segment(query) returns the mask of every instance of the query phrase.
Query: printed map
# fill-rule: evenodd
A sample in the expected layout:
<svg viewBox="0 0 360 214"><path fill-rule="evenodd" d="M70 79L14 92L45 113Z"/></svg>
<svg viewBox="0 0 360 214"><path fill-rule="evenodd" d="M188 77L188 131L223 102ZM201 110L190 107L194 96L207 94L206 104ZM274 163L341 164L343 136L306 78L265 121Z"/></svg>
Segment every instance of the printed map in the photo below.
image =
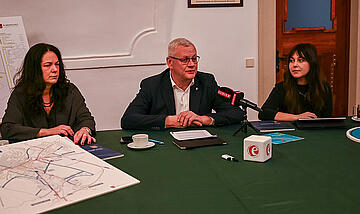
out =
<svg viewBox="0 0 360 214"><path fill-rule="evenodd" d="M0 146L0 213L37 213L47 211L74 203L139 183L140 181L125 173L82 149L67 138L56 135L17 143Z"/></svg>

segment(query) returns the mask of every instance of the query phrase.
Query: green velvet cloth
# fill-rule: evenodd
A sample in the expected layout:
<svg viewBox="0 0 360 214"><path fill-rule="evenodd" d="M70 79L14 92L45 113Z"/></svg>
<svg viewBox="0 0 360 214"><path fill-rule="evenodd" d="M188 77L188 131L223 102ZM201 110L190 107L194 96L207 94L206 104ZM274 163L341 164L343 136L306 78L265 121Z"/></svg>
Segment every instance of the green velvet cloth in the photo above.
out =
<svg viewBox="0 0 360 214"><path fill-rule="evenodd" d="M181 150L172 143L172 138L168 131L100 131L97 135L97 143L125 154L122 158L112 159L107 162L140 180L140 184L133 186L52 211L56 213L268 213L359 213L360 207L360 144L349 140L345 134L347 129L360 125L348 119L347 123L348 127L343 129L303 130L290 131L285 133L306 138L302 140L273 146L272 158L264 163L252 162L243 160L243 139L247 136L257 133L250 129L247 134L240 132L235 136L231 135L238 129L237 125L217 128L206 128L210 133L215 134L227 141L228 145L204 147L187 150ZM153 139L164 141L165 145L156 144L153 148L140 151L132 150L119 143L121 136L131 135L136 133L146 133ZM221 154L229 154L237 158L240 162L230 162L221 158Z"/></svg>

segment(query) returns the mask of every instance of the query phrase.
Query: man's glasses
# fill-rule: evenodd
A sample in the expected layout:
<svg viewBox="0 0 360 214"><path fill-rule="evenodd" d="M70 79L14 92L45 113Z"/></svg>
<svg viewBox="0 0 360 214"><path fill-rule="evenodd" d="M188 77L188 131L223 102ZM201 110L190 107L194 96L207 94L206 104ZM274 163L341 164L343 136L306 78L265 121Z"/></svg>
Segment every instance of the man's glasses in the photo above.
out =
<svg viewBox="0 0 360 214"><path fill-rule="evenodd" d="M190 62L190 58L194 64L197 64L199 62L200 58L200 56L195 56L191 58L186 57L184 58L178 58L170 56L169 56L170 58L178 60L182 63L180 64L186 65Z"/></svg>

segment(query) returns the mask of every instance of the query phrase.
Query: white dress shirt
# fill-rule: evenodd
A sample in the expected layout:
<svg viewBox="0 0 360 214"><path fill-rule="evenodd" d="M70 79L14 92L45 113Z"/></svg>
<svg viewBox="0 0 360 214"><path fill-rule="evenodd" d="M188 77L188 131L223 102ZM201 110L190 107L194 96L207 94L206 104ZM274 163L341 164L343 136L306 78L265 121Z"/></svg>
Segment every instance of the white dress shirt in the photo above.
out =
<svg viewBox="0 0 360 214"><path fill-rule="evenodd" d="M184 111L188 111L189 109L190 92L190 88L194 83L194 79L192 79L192 80L188 87L184 90L183 90L179 87L176 84L173 80L170 73L170 78L173 90L175 103L176 115Z"/></svg>

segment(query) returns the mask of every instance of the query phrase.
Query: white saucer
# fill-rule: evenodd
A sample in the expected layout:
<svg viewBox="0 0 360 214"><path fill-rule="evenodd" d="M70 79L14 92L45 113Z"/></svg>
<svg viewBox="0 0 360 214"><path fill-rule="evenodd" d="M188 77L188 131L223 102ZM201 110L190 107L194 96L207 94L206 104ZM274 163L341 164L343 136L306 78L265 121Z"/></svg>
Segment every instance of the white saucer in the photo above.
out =
<svg viewBox="0 0 360 214"><path fill-rule="evenodd" d="M360 118L356 117L358 116L355 116L351 117L352 120L358 122L360 122Z"/></svg>
<svg viewBox="0 0 360 214"><path fill-rule="evenodd" d="M354 141L360 143L359 133L360 131L360 127L356 127L349 129L346 133L346 135L349 139Z"/></svg>
<svg viewBox="0 0 360 214"><path fill-rule="evenodd" d="M133 143L131 143L127 144L128 147L132 149L136 149L138 150L143 149L147 149L152 147L155 146L155 143L151 142L146 143L148 144L136 145Z"/></svg>

